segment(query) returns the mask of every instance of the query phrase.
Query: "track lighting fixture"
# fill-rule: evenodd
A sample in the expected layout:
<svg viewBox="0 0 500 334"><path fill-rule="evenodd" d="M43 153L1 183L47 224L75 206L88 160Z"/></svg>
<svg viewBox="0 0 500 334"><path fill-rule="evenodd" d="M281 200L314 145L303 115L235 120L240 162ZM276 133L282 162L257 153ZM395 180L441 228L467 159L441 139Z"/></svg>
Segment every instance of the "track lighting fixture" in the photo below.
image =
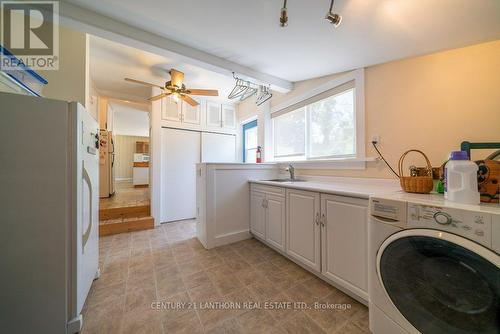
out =
<svg viewBox="0 0 500 334"><path fill-rule="evenodd" d="M332 12L333 8L334 0L331 0L330 7L328 12L325 17L326 20L331 23L334 27L338 27L341 23L342 19L342 16L338 14ZM288 23L287 0L284 0L284 3L280 13L280 25L281 27L285 27L289 24Z"/></svg>
<svg viewBox="0 0 500 334"><path fill-rule="evenodd" d="M282 27L286 27L288 24L288 20L287 7L286 9L287 4L287 0L284 0L283 8L281 9L280 22L280 26Z"/></svg>
<svg viewBox="0 0 500 334"><path fill-rule="evenodd" d="M329 12L326 14L325 19L335 26L333 27L338 27L340 24L342 20L342 16L338 14L332 12L333 8L334 0L331 0L330 9L329 7Z"/></svg>

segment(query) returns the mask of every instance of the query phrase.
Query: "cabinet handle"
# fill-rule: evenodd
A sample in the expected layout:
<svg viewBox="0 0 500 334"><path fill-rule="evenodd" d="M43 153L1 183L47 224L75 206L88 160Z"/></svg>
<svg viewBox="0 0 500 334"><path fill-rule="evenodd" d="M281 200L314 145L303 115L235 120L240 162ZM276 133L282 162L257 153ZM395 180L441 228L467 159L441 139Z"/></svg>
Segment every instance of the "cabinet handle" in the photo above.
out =
<svg viewBox="0 0 500 334"><path fill-rule="evenodd" d="M268 203L267 199L263 199L262 203L262 207L267 208L268 207Z"/></svg>
<svg viewBox="0 0 500 334"><path fill-rule="evenodd" d="M323 212L321 222L321 226L324 226L322 227L326 226L326 216Z"/></svg>
<svg viewBox="0 0 500 334"><path fill-rule="evenodd" d="M316 225L319 225L320 223L320 214L318 213L316 213L315 222Z"/></svg>

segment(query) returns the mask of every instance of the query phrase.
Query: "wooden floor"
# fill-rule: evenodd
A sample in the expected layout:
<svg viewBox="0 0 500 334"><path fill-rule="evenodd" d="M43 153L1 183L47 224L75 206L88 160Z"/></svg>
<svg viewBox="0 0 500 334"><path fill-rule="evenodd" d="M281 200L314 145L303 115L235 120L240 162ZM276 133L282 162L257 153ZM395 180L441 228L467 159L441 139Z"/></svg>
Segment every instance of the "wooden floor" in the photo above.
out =
<svg viewBox="0 0 500 334"><path fill-rule="evenodd" d="M103 236L141 230L154 228L154 220L151 216L150 211L149 188L135 188L131 182L117 182L115 194L112 197L100 199L99 219L100 221L99 235Z"/></svg>
<svg viewBox="0 0 500 334"><path fill-rule="evenodd" d="M124 182L116 182L116 187L114 195L108 198L100 198L100 209L117 208L135 206L150 205L150 192L149 187L142 187L138 188L134 187L131 181Z"/></svg>

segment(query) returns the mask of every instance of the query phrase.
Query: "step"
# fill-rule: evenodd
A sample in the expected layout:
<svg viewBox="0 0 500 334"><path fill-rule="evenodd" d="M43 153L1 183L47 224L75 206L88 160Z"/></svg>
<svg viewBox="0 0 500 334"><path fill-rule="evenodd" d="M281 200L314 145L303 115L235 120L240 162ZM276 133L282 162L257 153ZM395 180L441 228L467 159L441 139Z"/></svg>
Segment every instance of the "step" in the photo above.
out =
<svg viewBox="0 0 500 334"><path fill-rule="evenodd" d="M150 216L144 217L136 217L122 218L106 220L101 221L99 227L99 235L104 236L135 231L151 229L155 228L154 227L154 218Z"/></svg>
<svg viewBox="0 0 500 334"><path fill-rule="evenodd" d="M150 205L149 204L145 205L130 206L113 208L99 209L99 219L100 221L116 219L123 218L146 217L150 216Z"/></svg>

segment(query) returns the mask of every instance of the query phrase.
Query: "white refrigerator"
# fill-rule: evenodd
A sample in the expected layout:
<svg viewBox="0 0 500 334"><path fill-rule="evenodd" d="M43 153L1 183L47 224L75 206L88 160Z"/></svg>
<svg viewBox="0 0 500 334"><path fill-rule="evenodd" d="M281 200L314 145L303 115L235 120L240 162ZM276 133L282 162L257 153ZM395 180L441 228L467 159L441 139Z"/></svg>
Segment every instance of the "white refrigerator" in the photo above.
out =
<svg viewBox="0 0 500 334"><path fill-rule="evenodd" d="M81 312L93 280L99 276L98 262L98 185L99 177L98 124L80 104L0 92L0 212L0 331L7 333L77 333L82 325Z"/></svg>

